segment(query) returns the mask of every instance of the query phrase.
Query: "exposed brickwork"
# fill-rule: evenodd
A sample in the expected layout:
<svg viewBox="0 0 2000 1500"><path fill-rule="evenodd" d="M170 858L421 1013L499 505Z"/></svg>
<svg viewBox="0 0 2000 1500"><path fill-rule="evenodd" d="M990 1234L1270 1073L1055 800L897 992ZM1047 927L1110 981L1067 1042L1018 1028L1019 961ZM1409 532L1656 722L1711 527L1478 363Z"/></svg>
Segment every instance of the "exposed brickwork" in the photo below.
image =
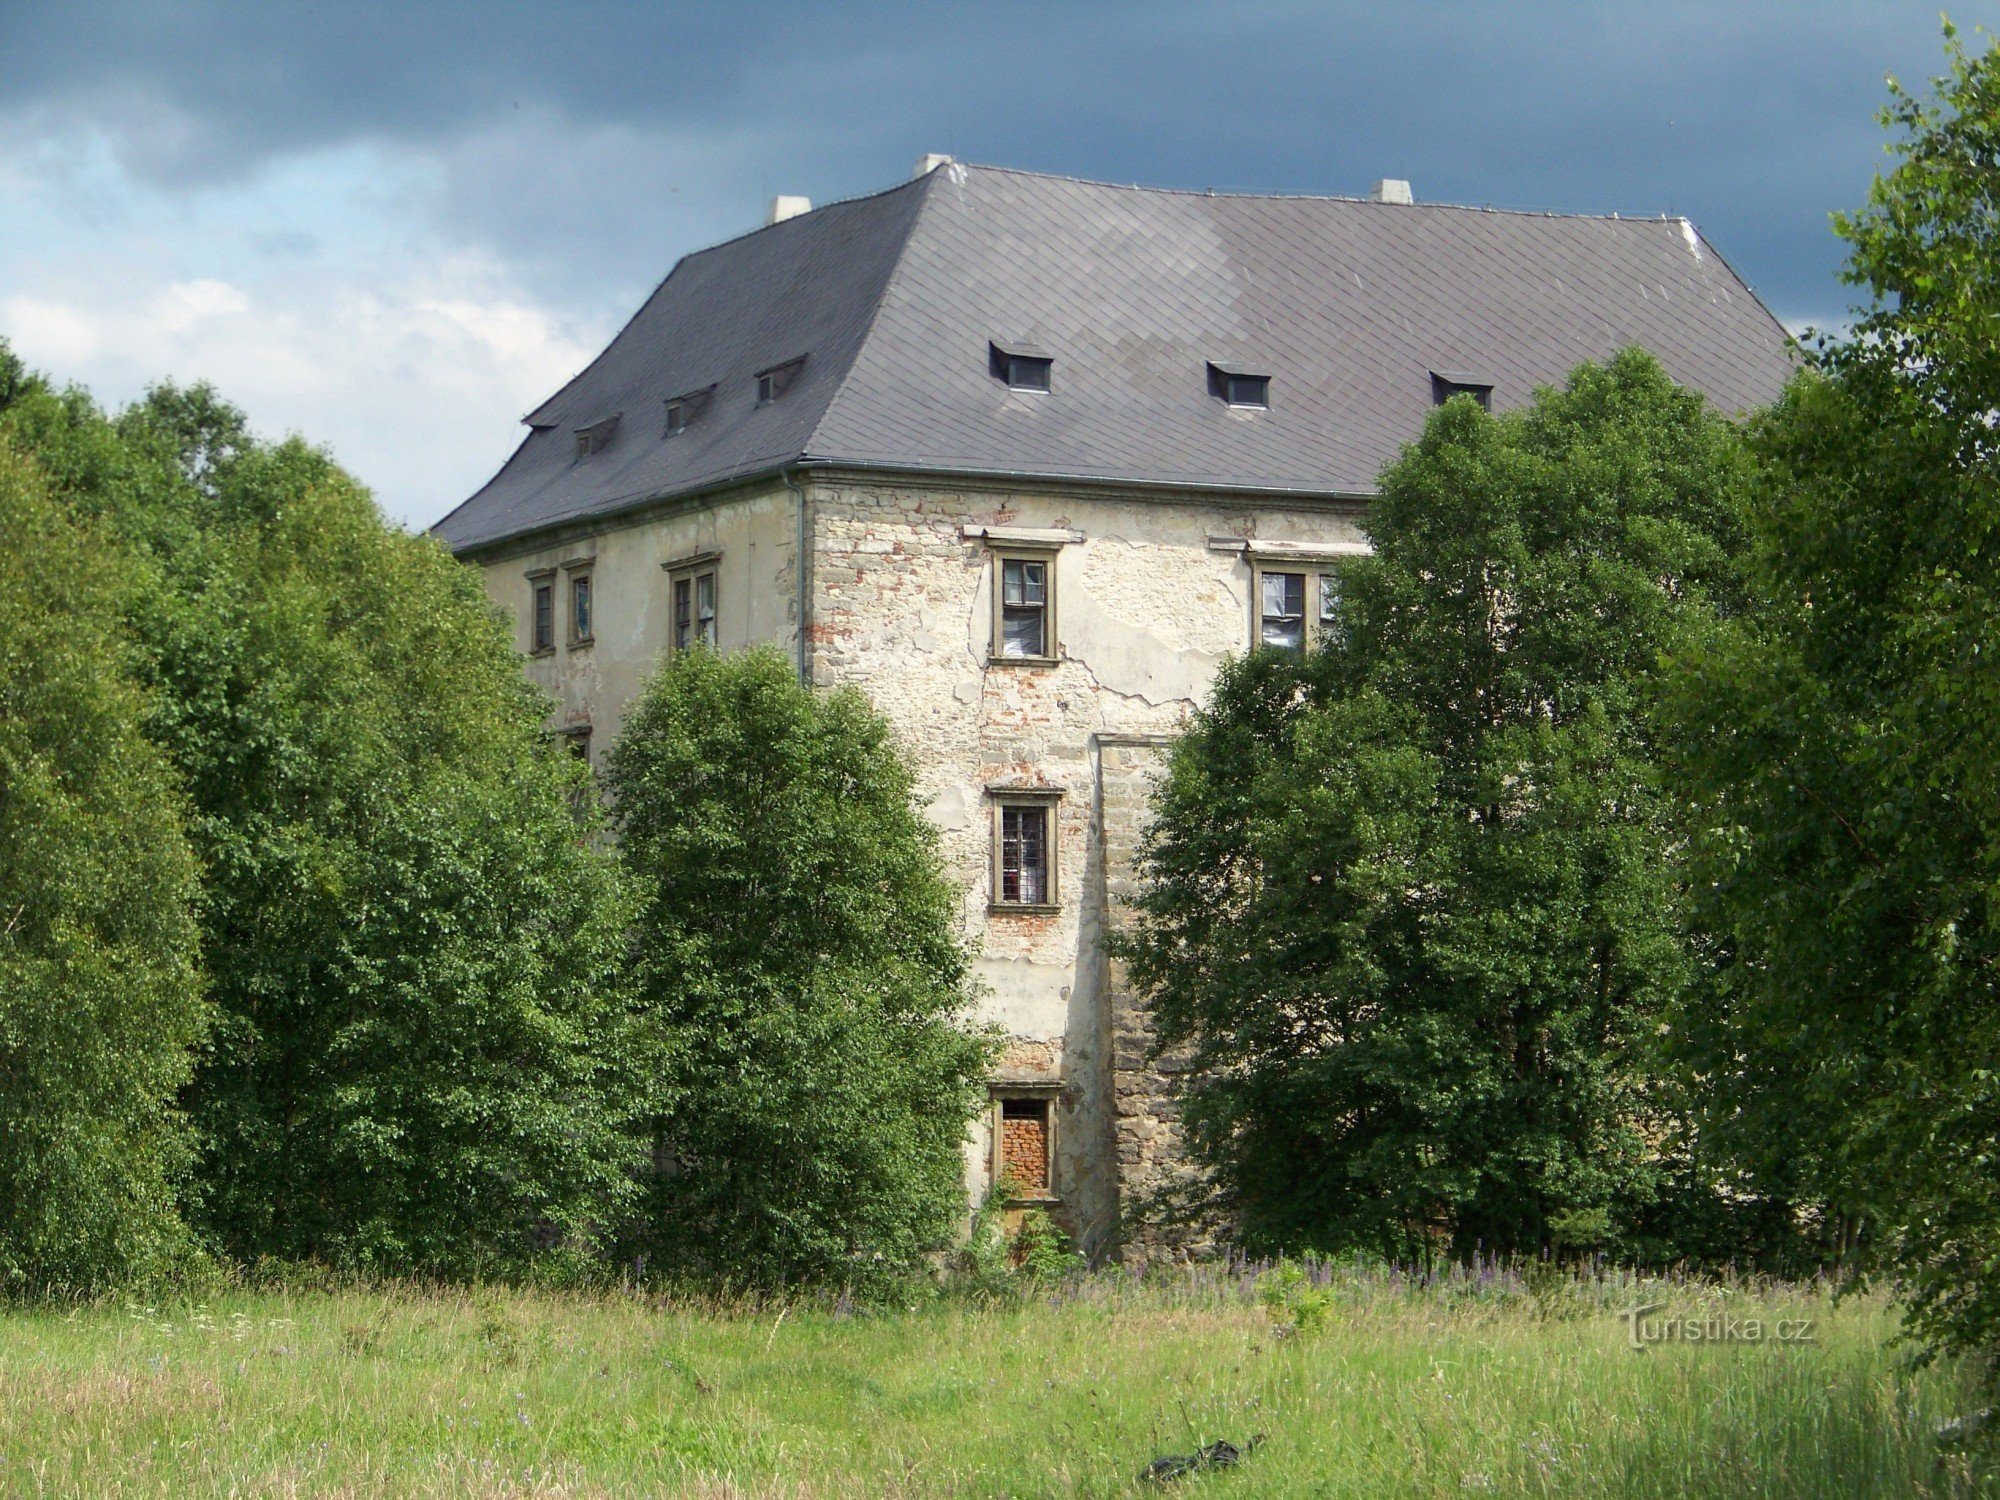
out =
<svg viewBox="0 0 2000 1500"><path fill-rule="evenodd" d="M1022 1193L1032 1195L1044 1194L1048 1189L1048 1127L1045 1115L1038 1113L1018 1113L1008 1110L1002 1118L1002 1170Z"/></svg>

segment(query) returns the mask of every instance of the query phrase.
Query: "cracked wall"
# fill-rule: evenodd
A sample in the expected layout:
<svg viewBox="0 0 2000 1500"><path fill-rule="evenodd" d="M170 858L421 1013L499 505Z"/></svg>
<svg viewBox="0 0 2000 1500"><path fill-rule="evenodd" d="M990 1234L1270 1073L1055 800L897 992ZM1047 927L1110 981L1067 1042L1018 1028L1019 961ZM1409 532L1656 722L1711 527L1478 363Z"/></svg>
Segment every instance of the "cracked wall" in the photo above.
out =
<svg viewBox="0 0 2000 1500"><path fill-rule="evenodd" d="M1187 1248L1188 1240L1139 1227L1134 1207L1179 1173L1177 1114L1168 1077L1148 1059L1146 1017L1102 952L1102 934L1119 921L1151 778L1166 745L1206 694L1222 661L1251 641L1251 568L1245 555L1210 546L1220 536L1332 544L1362 540L1356 506L1254 507L1198 493L1138 496L1109 491L921 483L860 476L812 481L811 642L816 683L858 685L891 720L916 761L919 793L941 833L946 860L965 890L964 927L977 946L985 1012L1010 1038L998 1083L1057 1089L1056 1184L1067 1220L1089 1253L1141 1255ZM975 527L1067 530L1078 535L1057 555L1055 665L995 664L990 658L992 555ZM1032 914L989 910L992 787L1055 789L1058 911ZM988 1121L967 1146L968 1190L985 1193L993 1150Z"/></svg>

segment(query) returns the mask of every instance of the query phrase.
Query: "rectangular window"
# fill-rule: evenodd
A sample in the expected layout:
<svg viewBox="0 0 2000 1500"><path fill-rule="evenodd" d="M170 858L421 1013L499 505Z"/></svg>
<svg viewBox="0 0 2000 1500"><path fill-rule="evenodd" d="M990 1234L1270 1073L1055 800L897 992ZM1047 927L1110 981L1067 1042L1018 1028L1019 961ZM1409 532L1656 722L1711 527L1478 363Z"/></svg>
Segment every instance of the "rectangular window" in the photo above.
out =
<svg viewBox="0 0 2000 1500"><path fill-rule="evenodd" d="M1305 642L1305 575L1300 573L1262 572L1261 577L1261 642L1264 646L1290 650L1303 650Z"/></svg>
<svg viewBox="0 0 2000 1500"><path fill-rule="evenodd" d="M666 408L666 436L671 437L683 432L688 424L688 407L686 402L681 400L668 401Z"/></svg>
<svg viewBox="0 0 2000 1500"><path fill-rule="evenodd" d="M1010 350L995 344L989 344L989 372L1012 390L1047 394L1052 388L1052 357L1038 352Z"/></svg>
<svg viewBox="0 0 2000 1500"><path fill-rule="evenodd" d="M1341 600L1340 578L1336 572L1326 572L1318 576L1318 624L1322 635L1335 633L1338 626Z"/></svg>
<svg viewBox="0 0 2000 1500"><path fill-rule="evenodd" d="M1002 558L1001 655L1014 658L1047 656L1047 581L1048 563L1046 559Z"/></svg>
<svg viewBox="0 0 2000 1500"><path fill-rule="evenodd" d="M718 577L715 561L717 554L710 553L681 565L668 565L674 569L670 586L671 614L670 644L673 651L679 652L696 645L718 647Z"/></svg>
<svg viewBox="0 0 2000 1500"><path fill-rule="evenodd" d="M587 644L593 639L592 598L592 575L587 571L572 573L570 580L570 644L575 645Z"/></svg>
<svg viewBox="0 0 2000 1500"><path fill-rule="evenodd" d="M554 651L554 581L552 577L543 576L532 581L531 650L537 654Z"/></svg>
<svg viewBox="0 0 2000 1500"><path fill-rule="evenodd" d="M1026 554L1008 551L994 553L991 658L997 662L1051 664L1057 653L1055 610L1056 553L1037 550Z"/></svg>
<svg viewBox="0 0 2000 1500"><path fill-rule="evenodd" d="M1016 1193L1024 1197L1044 1198L1050 1195L1052 1178L1051 1165L1051 1100L1036 1098L1009 1098L1001 1100L996 1176L1009 1182Z"/></svg>
<svg viewBox="0 0 2000 1500"><path fill-rule="evenodd" d="M999 902L1005 905L1039 906L1053 904L1049 842L1050 806L1045 803L1003 804L1000 809Z"/></svg>

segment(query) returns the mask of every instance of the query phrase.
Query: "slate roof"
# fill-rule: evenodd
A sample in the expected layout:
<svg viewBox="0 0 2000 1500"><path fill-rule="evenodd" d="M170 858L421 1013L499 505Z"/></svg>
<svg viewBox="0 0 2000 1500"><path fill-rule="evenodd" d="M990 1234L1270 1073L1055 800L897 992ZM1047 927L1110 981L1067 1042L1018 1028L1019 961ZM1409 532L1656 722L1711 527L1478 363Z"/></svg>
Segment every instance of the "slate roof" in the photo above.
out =
<svg viewBox="0 0 2000 1500"><path fill-rule="evenodd" d="M825 207L684 258L599 358L527 418L532 431L498 475L434 528L459 552L802 463L1364 496L1432 407L1431 377L1491 380L1495 410L1520 404L1579 364L1636 343L1725 412L1772 401L1792 367L1790 338L1739 277L1685 220L1553 215L1439 205L1161 191L952 164L886 192ZM1054 357L1050 394L1013 393L989 371L989 344ZM1207 364L1270 376L1269 411L1233 411L1209 393ZM807 362L779 399L757 405L756 374L804 355ZM665 401L715 388L686 431L666 437ZM579 460L576 431L618 416L603 449Z"/></svg>

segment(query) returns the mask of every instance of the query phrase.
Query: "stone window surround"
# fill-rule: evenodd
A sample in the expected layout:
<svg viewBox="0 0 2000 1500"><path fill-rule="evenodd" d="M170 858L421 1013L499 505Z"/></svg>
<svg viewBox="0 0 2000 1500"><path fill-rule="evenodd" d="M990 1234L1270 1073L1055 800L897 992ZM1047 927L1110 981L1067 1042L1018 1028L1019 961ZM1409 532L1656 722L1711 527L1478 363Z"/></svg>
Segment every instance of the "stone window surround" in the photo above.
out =
<svg viewBox="0 0 2000 1500"><path fill-rule="evenodd" d="M989 914L1044 915L1059 912L1062 896L1059 849L1059 809L1066 792L1061 788L993 784L985 789L991 808L991 850L989 866ZM1001 899L1002 877L1003 812L1006 807L1036 806L1046 810L1045 840L1046 880L1045 900L1035 903L1011 902Z"/></svg>
<svg viewBox="0 0 2000 1500"><path fill-rule="evenodd" d="M1335 565L1349 558L1372 555L1374 548L1366 541L1319 543L1271 541L1237 537L1210 537L1210 550L1242 553L1250 563L1249 642L1253 648L1262 643L1262 611L1265 574L1303 574L1308 581L1303 602L1305 647L1309 649L1319 638L1320 629L1318 576L1337 571Z"/></svg>
<svg viewBox="0 0 2000 1500"><path fill-rule="evenodd" d="M991 598L988 664L1012 668L1041 668L1057 666L1061 659L1059 629L1059 559L1062 547L1083 541L1083 533L1066 528L1038 528L971 525L962 528L963 539L984 541L988 551L989 590ZM1002 577L1005 561L1041 561L1047 564L1044 615L1044 654L1035 656L1010 656L1002 654L1004 641Z"/></svg>
<svg viewBox="0 0 2000 1500"><path fill-rule="evenodd" d="M527 654L533 659L555 655L555 614L556 608L555 587L557 567L549 566L530 569L524 575L530 588L530 607L527 618L529 638ZM537 596L543 588L549 589L550 604L549 636L546 644L540 644L537 635Z"/></svg>
<svg viewBox="0 0 2000 1500"><path fill-rule="evenodd" d="M1057 1176L1061 1084L1050 1082L1037 1084L990 1084L988 1171L988 1182L996 1188L1002 1175L1005 1107L1008 1102L1032 1101L1042 1103L1046 1109L1045 1143L1047 1188L1044 1192L1023 1194L1004 1200L1004 1207L1053 1207L1062 1203Z"/></svg>
<svg viewBox="0 0 2000 1500"><path fill-rule="evenodd" d="M565 577L564 593L568 603L568 632L566 644L570 650L593 645L598 602L594 587L594 555L568 559L559 565ZM575 588L579 580L584 582L589 592L589 629L582 634L577 629L575 602Z"/></svg>
<svg viewBox="0 0 2000 1500"><path fill-rule="evenodd" d="M675 594L678 585L684 580L689 584L692 610L696 607L694 600L698 597L699 579L705 575L711 577L717 644L720 636L720 563L723 553L718 549L709 549L664 562L660 565L668 576L668 611L665 656L670 658L679 648L676 643L677 621L675 614ZM691 642L699 640L699 620L691 618Z"/></svg>

